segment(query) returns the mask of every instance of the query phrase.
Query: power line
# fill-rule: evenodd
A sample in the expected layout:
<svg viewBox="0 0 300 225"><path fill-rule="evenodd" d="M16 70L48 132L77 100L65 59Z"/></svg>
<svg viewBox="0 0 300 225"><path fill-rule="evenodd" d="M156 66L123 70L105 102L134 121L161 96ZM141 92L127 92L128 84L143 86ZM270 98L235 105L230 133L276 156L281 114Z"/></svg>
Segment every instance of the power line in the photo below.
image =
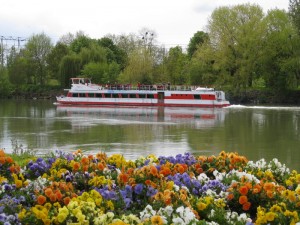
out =
<svg viewBox="0 0 300 225"><path fill-rule="evenodd" d="M0 59L2 67L4 65L4 61L5 57L8 53L9 49L10 49L13 47L17 49L18 50L19 50L25 45L22 45L22 43L27 41L27 38L22 37L6 36L1 35L0 38Z"/></svg>

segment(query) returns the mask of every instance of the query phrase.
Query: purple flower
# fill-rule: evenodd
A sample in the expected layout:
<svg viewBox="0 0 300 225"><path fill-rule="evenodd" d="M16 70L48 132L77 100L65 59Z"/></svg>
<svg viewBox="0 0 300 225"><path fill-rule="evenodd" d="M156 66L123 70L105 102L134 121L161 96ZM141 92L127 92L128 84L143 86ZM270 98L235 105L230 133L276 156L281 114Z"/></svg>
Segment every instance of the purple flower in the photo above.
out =
<svg viewBox="0 0 300 225"><path fill-rule="evenodd" d="M125 204L125 208L129 208L132 202L133 201L129 198L125 198L124 200Z"/></svg>
<svg viewBox="0 0 300 225"><path fill-rule="evenodd" d="M146 195L147 197L151 197L155 195L158 191L159 190L157 190L151 186L148 186L147 192Z"/></svg>
<svg viewBox="0 0 300 225"><path fill-rule="evenodd" d="M134 188L134 192L138 195L140 195L142 193L144 185L142 184L137 184Z"/></svg>

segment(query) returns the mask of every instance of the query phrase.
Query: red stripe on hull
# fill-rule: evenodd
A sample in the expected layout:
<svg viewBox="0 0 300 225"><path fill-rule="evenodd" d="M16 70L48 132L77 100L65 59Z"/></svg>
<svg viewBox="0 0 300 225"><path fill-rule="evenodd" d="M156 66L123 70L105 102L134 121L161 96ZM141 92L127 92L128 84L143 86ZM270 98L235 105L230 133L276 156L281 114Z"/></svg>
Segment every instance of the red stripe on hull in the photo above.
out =
<svg viewBox="0 0 300 225"><path fill-rule="evenodd" d="M193 107L212 108L220 108L225 107L231 105L229 104L186 104L162 103L131 103L125 102L127 103L123 103L117 102L119 103L111 102L72 102L62 101L58 101L59 104L68 105L98 105L106 106L104 105L111 106L156 106L175 107Z"/></svg>

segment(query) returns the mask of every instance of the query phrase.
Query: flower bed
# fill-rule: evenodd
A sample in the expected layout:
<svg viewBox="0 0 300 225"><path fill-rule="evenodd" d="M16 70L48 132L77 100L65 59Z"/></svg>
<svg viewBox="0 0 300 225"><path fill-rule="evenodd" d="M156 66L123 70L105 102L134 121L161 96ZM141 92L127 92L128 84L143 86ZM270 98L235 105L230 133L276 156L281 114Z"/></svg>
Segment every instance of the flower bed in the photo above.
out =
<svg viewBox="0 0 300 225"><path fill-rule="evenodd" d="M188 153L171 157L150 155L146 157L141 157L133 161L127 160L121 155L114 155L108 156L101 152L95 155L83 155L80 150L72 154L57 152L51 156L32 159L23 169L0 149L0 180L1 186L0 197L0 224L82 224L98 225L103 224L238 224L295 224L299 221L300 203L300 175L295 171L291 171L275 159L268 163L262 159L256 162L249 161L243 156L233 153L222 152L217 156L195 156Z"/></svg>

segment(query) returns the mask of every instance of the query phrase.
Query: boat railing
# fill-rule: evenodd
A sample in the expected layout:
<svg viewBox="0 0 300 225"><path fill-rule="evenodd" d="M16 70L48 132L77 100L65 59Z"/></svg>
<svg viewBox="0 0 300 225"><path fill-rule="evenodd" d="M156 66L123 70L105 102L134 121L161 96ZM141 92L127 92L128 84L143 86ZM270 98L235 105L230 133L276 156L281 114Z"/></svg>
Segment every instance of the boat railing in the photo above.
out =
<svg viewBox="0 0 300 225"><path fill-rule="evenodd" d="M148 85L141 84L139 85L123 84L116 84L112 85L102 85L103 88L109 90L139 90L158 91L190 91L195 90L200 87L199 86L195 86L177 85L162 84ZM205 87L201 90L205 91ZM207 91L211 91L211 89L207 89Z"/></svg>

